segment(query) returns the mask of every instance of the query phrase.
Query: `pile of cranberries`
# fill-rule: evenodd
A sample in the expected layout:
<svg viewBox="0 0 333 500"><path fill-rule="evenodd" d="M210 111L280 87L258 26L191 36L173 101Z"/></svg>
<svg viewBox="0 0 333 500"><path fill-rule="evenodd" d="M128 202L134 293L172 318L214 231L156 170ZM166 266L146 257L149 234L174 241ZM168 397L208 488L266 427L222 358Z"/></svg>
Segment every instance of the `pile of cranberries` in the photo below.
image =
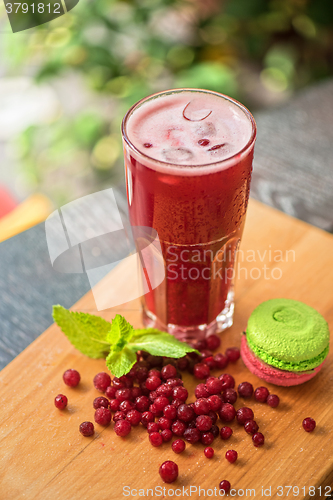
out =
<svg viewBox="0 0 333 500"><path fill-rule="evenodd" d="M170 358L155 356L142 352L137 362L126 376L112 378L106 373L98 373L94 378L93 383L96 389L105 395L94 398L93 405L95 412L94 418L97 425L108 426L113 419L115 433L121 437L127 436L133 428L141 424L147 429L151 445L157 447L172 440L171 449L176 455L184 452L187 443L193 444L200 441L204 446L204 455L209 459L214 457L214 449L210 446L219 436L223 440L229 439L233 432L227 424L236 420L252 438L254 446L258 447L264 445L264 436L260 431L251 408L243 406L236 410L234 404L238 398L251 399L265 403L274 408L279 404L279 397L270 393L266 387L259 387L255 390L249 382L240 382L236 392L234 376L223 372L219 377L211 376L211 370L222 370L239 359L240 353L237 347L227 349L225 353L212 354L221 345L218 335L212 335L206 339L197 342L193 345L201 354L191 353L177 360ZM181 372L186 370L202 381L195 388L196 401L187 404L189 394L183 383ZM178 466L172 461L166 461L161 466L159 472L162 479L169 484L178 478ZM63 376L64 383L72 388L80 383L80 374L75 370L66 370ZM94 432L94 423L86 421L81 424L79 430L83 436L92 436ZM59 394L55 399L55 406L62 411L67 405L68 401L65 395ZM225 455L227 461L233 463L239 458L236 450L228 450ZM231 484L224 479L220 484L221 489L229 490ZM307 422L304 428L308 431L313 424ZM223 423L220 429L217 424L218 419Z"/></svg>

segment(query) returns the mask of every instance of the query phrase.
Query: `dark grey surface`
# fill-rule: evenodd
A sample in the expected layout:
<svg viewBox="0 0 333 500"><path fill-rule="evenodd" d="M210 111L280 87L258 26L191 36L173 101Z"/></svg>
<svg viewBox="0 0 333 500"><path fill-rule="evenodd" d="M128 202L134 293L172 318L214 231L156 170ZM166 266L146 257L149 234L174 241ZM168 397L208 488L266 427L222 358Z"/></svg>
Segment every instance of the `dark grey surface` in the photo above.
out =
<svg viewBox="0 0 333 500"><path fill-rule="evenodd" d="M255 152L254 170L251 191L253 197L265 203L326 230L333 231L333 79L300 93L287 104L275 109L265 110L255 115L258 127L258 136ZM66 307L70 307L89 290L89 283L85 274L60 274L52 269L46 243L44 223L0 244L0 370L47 328L52 322L51 310L53 304L59 303Z"/></svg>

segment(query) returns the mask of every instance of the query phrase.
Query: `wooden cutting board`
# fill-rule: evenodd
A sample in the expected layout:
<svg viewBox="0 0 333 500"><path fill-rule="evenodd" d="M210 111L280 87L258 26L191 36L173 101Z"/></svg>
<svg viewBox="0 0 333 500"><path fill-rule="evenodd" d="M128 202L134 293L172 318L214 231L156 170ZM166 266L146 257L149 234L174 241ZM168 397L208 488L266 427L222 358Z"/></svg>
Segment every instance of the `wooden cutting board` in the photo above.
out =
<svg viewBox="0 0 333 500"><path fill-rule="evenodd" d="M105 429L97 424L94 438L83 438L77 429L84 420L93 420L92 400L100 394L93 388L92 379L95 374L105 370L105 361L87 359L73 348L57 326L53 325L0 373L1 402L0 433L0 500L55 500L103 500L146 497L175 498L199 498L199 486L206 491L206 497L218 494L218 483L226 478L237 491L236 498L245 497L258 498L326 498L333 483L333 433L332 429L333 395L332 351L320 375L304 385L292 388L279 388L268 384L271 392L279 395L282 404L276 409L252 401L244 403L253 408L256 420L267 441L262 448L255 448L249 435L235 423L231 425L235 432L229 441L214 440L215 457L211 460L205 458L202 444L189 445L181 456L174 454L168 442L158 449L150 446L145 428L134 428L127 438L116 437L112 425ZM236 286L236 304L234 325L221 335L223 352L229 346L240 345L241 334L253 309L262 301L279 296L304 301L324 315L333 333L333 236L251 200L242 245L239 274ZM99 314L109 321L120 312L136 327L141 327L138 300ZM158 474L159 465L166 460L173 460L178 464L180 473L177 482L165 486ZM226 369L236 378L236 384L246 380L257 386L263 385L259 379L248 371L240 360ZM75 390L65 386L61 376L67 368L76 368L81 374L81 383ZM73 310L96 313L93 295L89 293L74 306ZM59 412L52 401L58 393L65 393L69 399L68 409ZM302 428L302 420L309 415L317 421L317 427L313 433L306 433ZM237 449L239 460L229 465L224 456L228 449ZM195 381L188 375L183 377L193 399ZM237 400L236 408L245 404Z"/></svg>

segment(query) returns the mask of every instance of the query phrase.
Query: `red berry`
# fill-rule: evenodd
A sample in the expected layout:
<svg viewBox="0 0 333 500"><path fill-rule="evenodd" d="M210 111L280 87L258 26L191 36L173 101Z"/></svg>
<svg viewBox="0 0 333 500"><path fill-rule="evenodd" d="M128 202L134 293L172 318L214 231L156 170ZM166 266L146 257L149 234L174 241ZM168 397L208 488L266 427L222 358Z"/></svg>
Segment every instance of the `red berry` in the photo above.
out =
<svg viewBox="0 0 333 500"><path fill-rule="evenodd" d="M131 398L131 390L128 388L122 388L117 390L115 395L116 397L120 402L128 400Z"/></svg>
<svg viewBox="0 0 333 500"><path fill-rule="evenodd" d="M240 407L242 408L238 409L236 415L238 423L243 425L245 424L247 420L253 420L254 416L252 409L251 409L247 407Z"/></svg>
<svg viewBox="0 0 333 500"><path fill-rule="evenodd" d="M110 410L115 412L118 411L120 405L120 401L116 399L112 399L112 401L111 399L109 403L110 407Z"/></svg>
<svg viewBox="0 0 333 500"><path fill-rule="evenodd" d="M147 430L149 434L153 432L159 432L160 429L158 423L156 422L149 422L147 426Z"/></svg>
<svg viewBox="0 0 333 500"><path fill-rule="evenodd" d="M196 341L193 345L194 348L201 352L207 349L207 341L206 339L203 339Z"/></svg>
<svg viewBox="0 0 333 500"><path fill-rule="evenodd" d="M115 399L116 387L112 386L108 386L105 391L105 396L110 399Z"/></svg>
<svg viewBox="0 0 333 500"><path fill-rule="evenodd" d="M220 432L219 428L218 426L213 424L211 430L209 431L213 434L214 438L218 437L218 436Z"/></svg>
<svg viewBox="0 0 333 500"><path fill-rule="evenodd" d="M146 396L139 396L135 401L135 406L138 411L143 412L147 411L149 409L150 403L149 398Z"/></svg>
<svg viewBox="0 0 333 500"><path fill-rule="evenodd" d="M60 394L55 397L54 403L56 407L57 408L61 410L62 410L67 406L68 402L67 396Z"/></svg>
<svg viewBox="0 0 333 500"><path fill-rule="evenodd" d="M207 400L209 404L210 410L217 411L217 412L221 409L223 401L221 396L219 395L211 395L211 396L207 398Z"/></svg>
<svg viewBox="0 0 333 500"><path fill-rule="evenodd" d="M217 419L218 417L216 413L217 412L215 412L211 410L210 410L208 414L208 415L212 420L213 425L216 424Z"/></svg>
<svg viewBox="0 0 333 500"><path fill-rule="evenodd" d="M208 432L203 432L201 435L201 443L207 446L208 445L212 444L215 438L213 433L210 431Z"/></svg>
<svg viewBox="0 0 333 500"><path fill-rule="evenodd" d="M201 415L196 418L196 427L201 431L205 432L210 430L212 426L213 425L212 420L208 415Z"/></svg>
<svg viewBox="0 0 333 500"><path fill-rule="evenodd" d="M168 379L166 383L173 388L177 386L183 386L183 381L179 378L170 378L172 379Z"/></svg>
<svg viewBox="0 0 333 500"><path fill-rule="evenodd" d="M178 475L178 468L177 464L172 461L166 461L160 466L159 471L160 476L165 483L171 483L175 481L177 479Z"/></svg>
<svg viewBox="0 0 333 500"><path fill-rule="evenodd" d="M233 421L236 415L236 411L234 407L229 403L223 403L221 409L219 412L219 416L222 421L228 422Z"/></svg>
<svg viewBox="0 0 333 500"><path fill-rule="evenodd" d="M172 439L173 435L172 431L169 429L165 429L161 431L161 435L164 442L168 442Z"/></svg>
<svg viewBox="0 0 333 500"><path fill-rule="evenodd" d="M126 420L128 420L132 426L138 426L141 421L141 414L138 410L132 409L126 415Z"/></svg>
<svg viewBox="0 0 333 500"><path fill-rule="evenodd" d="M225 355L223 353L219 353L214 356L214 361L216 365L217 368L222 370L227 367L227 366L229 362L229 358Z"/></svg>
<svg viewBox="0 0 333 500"><path fill-rule="evenodd" d="M214 449L210 447L206 447L204 450L204 453L207 459L208 457L209 459L213 458L214 454Z"/></svg>
<svg viewBox="0 0 333 500"><path fill-rule="evenodd" d="M69 369L65 371L63 375L63 380L65 384L71 387L75 387L79 384L80 380L80 375L77 370L71 369Z"/></svg>
<svg viewBox="0 0 333 500"><path fill-rule="evenodd" d="M99 407L95 412L95 417L94 415L95 422L103 426L106 426L110 424L112 415L111 416L111 411L108 409L103 407Z"/></svg>
<svg viewBox="0 0 333 500"><path fill-rule="evenodd" d="M222 384L222 390L233 388L235 387L235 381L233 377L229 374L225 373L226 374L222 374L219 378L221 380Z"/></svg>
<svg viewBox="0 0 333 500"><path fill-rule="evenodd" d="M273 408L277 407L278 406L280 401L278 396L273 394L269 394L266 401L269 406Z"/></svg>
<svg viewBox="0 0 333 500"><path fill-rule="evenodd" d="M233 463L237 460L238 454L235 450L228 450L225 455L226 459L231 463Z"/></svg>
<svg viewBox="0 0 333 500"><path fill-rule="evenodd" d="M117 435L121 437L125 437L126 436L130 433L131 429L131 425L129 421L125 420L120 420L115 423L114 429Z"/></svg>
<svg viewBox="0 0 333 500"><path fill-rule="evenodd" d="M171 404L164 406L163 412L164 416L169 419L174 420L176 419L177 415L177 408L173 405L169 405Z"/></svg>
<svg viewBox="0 0 333 500"><path fill-rule="evenodd" d="M185 440L192 444L193 444L199 441L201 437L201 435L200 431L196 428L187 428L184 433L183 436Z"/></svg>
<svg viewBox="0 0 333 500"><path fill-rule="evenodd" d="M156 390L157 395L167 397L167 398L172 397L173 391L173 389L169 384L165 383L166 384L161 384Z"/></svg>
<svg viewBox="0 0 333 500"><path fill-rule="evenodd" d="M193 373L196 378L201 379L206 379L210 374L210 370L208 366L204 363L198 363L194 365L194 371Z"/></svg>
<svg viewBox="0 0 333 500"><path fill-rule="evenodd" d="M161 374L160 370L156 369L150 369L148 373L148 378L154 377L154 376L158 378L161 378Z"/></svg>
<svg viewBox="0 0 333 500"><path fill-rule="evenodd" d="M125 414L129 412L131 410L135 409L135 404L133 402L126 400L124 401L122 401L119 406L119 410L123 411Z"/></svg>
<svg viewBox="0 0 333 500"><path fill-rule="evenodd" d="M197 399L204 398L205 398L209 397L209 393L207 389L205 384L201 383L202 384L198 384L195 390L195 395Z"/></svg>
<svg viewBox="0 0 333 500"><path fill-rule="evenodd" d="M222 381L215 377L209 377L206 381L206 387L208 392L213 395L217 395L217 394L221 393L223 384Z"/></svg>
<svg viewBox="0 0 333 500"><path fill-rule="evenodd" d="M188 405L184 403L180 405L177 410L177 418L185 422L189 422L194 419L195 415L195 413L193 409Z"/></svg>
<svg viewBox="0 0 333 500"><path fill-rule="evenodd" d="M131 399L133 399L135 401L138 396L139 398L142 394L142 392L140 388L138 387L133 387L131 390ZM107 395L107 389L105 394Z"/></svg>
<svg viewBox="0 0 333 500"><path fill-rule="evenodd" d="M96 375L93 380L93 383L96 389L101 392L105 392L107 388L107 387L111 385L111 378L107 373L103 372L101 372Z"/></svg>
<svg viewBox="0 0 333 500"><path fill-rule="evenodd" d="M239 396L246 398L250 398L252 396L253 392L253 387L251 383L247 382L242 382L238 387L238 392Z"/></svg>
<svg viewBox="0 0 333 500"><path fill-rule="evenodd" d="M151 376L153 377L148 377L145 382L146 386L147 389L151 391L156 390L161 384L161 380L160 378L156 376Z"/></svg>
<svg viewBox="0 0 333 500"><path fill-rule="evenodd" d="M264 443L264 435L262 433L258 432L254 434L253 433L252 440L253 442L256 447L262 446Z"/></svg>
<svg viewBox="0 0 333 500"><path fill-rule="evenodd" d="M172 378L176 378L177 376L177 370L174 365L168 364L162 368L161 373L162 378L165 380Z"/></svg>
<svg viewBox="0 0 333 500"><path fill-rule="evenodd" d="M316 424L315 420L310 417L308 417L303 420L302 425L305 431L307 432L311 432L315 429L316 425Z"/></svg>
<svg viewBox="0 0 333 500"><path fill-rule="evenodd" d="M150 411L146 411L142 413L141 418L141 423L145 426L143 427L147 427L149 423L154 421L154 416Z"/></svg>
<svg viewBox="0 0 333 500"><path fill-rule="evenodd" d="M258 431L259 427L257 423L253 420L249 420L244 424L244 428L246 432L250 434L254 434Z"/></svg>
<svg viewBox="0 0 333 500"><path fill-rule="evenodd" d="M223 401L227 403L233 404L236 402L238 395L237 397L237 393L234 389L230 388L229 389L225 389L222 394Z"/></svg>
<svg viewBox="0 0 333 500"><path fill-rule="evenodd" d="M180 420L176 420L172 425L171 429L173 433L174 434L178 436L183 436L186 429L186 424Z"/></svg>
<svg viewBox="0 0 333 500"><path fill-rule="evenodd" d="M132 378L127 375L124 375L120 377L119 380L123 385L123 387L130 388L134 387L133 386L133 382Z"/></svg>
<svg viewBox="0 0 333 500"><path fill-rule="evenodd" d="M155 417L159 417L163 415L163 411L158 409L158 408L155 404L151 404L149 408L149 410L154 416Z"/></svg>
<svg viewBox="0 0 333 500"><path fill-rule="evenodd" d="M161 434L158 432L151 432L149 435L149 439L151 444L155 447L158 447L162 445L163 441Z"/></svg>
<svg viewBox="0 0 333 500"><path fill-rule="evenodd" d="M211 408L210 409L210 404L208 400L209 399L203 398L199 398L201 399L197 399L194 403L194 411L196 415L207 415L209 412Z"/></svg>
<svg viewBox="0 0 333 500"><path fill-rule="evenodd" d="M93 404L94 409L96 409L100 407L108 408L109 406L109 401L107 398L103 397L98 397L94 399Z"/></svg>
<svg viewBox="0 0 333 500"><path fill-rule="evenodd" d="M207 348L212 351L216 350L220 345L221 344L221 340L220 339L217 335L213 334L206 338L207 346Z"/></svg>
<svg viewBox="0 0 333 500"><path fill-rule="evenodd" d="M185 450L186 446L185 442L181 439L176 439L172 444L172 449L175 453L179 454L183 452Z"/></svg>
<svg viewBox="0 0 333 500"><path fill-rule="evenodd" d="M126 414L122 411L116 411L113 417L113 421L116 422L119 420L124 420L126 418Z"/></svg>
<svg viewBox="0 0 333 500"><path fill-rule="evenodd" d="M177 386L173 388L173 397L174 399L178 399L184 402L185 402L188 397L188 392L186 388L182 386Z"/></svg>
<svg viewBox="0 0 333 500"><path fill-rule="evenodd" d="M139 366L136 371L136 377L139 382L142 382L146 380L148 376L148 371L147 367L143 366Z"/></svg>
<svg viewBox="0 0 333 500"><path fill-rule="evenodd" d="M232 429L230 427L226 426L225 426L221 428L220 433L221 439L226 440L230 438L233 433Z"/></svg>
<svg viewBox="0 0 333 500"><path fill-rule="evenodd" d="M233 348L228 348L225 353L229 360L229 361L233 363L237 361L240 357L240 351L238 347L231 347Z"/></svg>
<svg viewBox="0 0 333 500"><path fill-rule="evenodd" d="M94 426L92 422L86 421L82 423L81 423L79 427L79 430L82 435L86 437L92 436L94 433Z"/></svg>
<svg viewBox="0 0 333 500"><path fill-rule="evenodd" d="M231 486L229 481L225 480L222 480L219 484L219 489L223 490L227 493L230 489Z"/></svg>
<svg viewBox="0 0 333 500"><path fill-rule="evenodd" d="M267 398L269 394L269 390L265 387L261 386L262 387L258 387L254 392L254 397L256 401L261 402L266 402Z"/></svg>
<svg viewBox="0 0 333 500"><path fill-rule="evenodd" d="M169 419L165 417L160 417L158 420L159 429L162 430L167 429L171 429L172 424L172 420Z"/></svg>
<svg viewBox="0 0 333 500"><path fill-rule="evenodd" d="M206 145L210 144L210 141L207 139L199 139L198 142L199 145L204 146L208 146Z"/></svg>
<svg viewBox="0 0 333 500"><path fill-rule="evenodd" d="M163 411L165 407L165 406L169 405L169 399L164 396L160 396L155 399L154 404L158 410Z"/></svg>

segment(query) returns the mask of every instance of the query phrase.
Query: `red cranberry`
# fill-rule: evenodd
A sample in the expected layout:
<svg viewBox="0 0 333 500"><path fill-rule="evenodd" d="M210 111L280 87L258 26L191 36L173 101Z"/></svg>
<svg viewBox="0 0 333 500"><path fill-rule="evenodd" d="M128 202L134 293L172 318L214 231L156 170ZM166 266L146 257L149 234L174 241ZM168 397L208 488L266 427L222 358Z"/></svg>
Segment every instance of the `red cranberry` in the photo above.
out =
<svg viewBox="0 0 333 500"><path fill-rule="evenodd" d="M262 433L258 432L254 434L253 433L252 440L253 442L256 447L262 446L264 443L264 435Z"/></svg>
<svg viewBox="0 0 333 500"><path fill-rule="evenodd" d="M161 374L160 370L154 369L150 369L148 373L148 378L155 377L161 378Z"/></svg>
<svg viewBox="0 0 333 500"><path fill-rule="evenodd" d="M92 422L86 421L82 423L81 423L79 427L79 430L82 435L86 437L92 436L94 433L94 426Z"/></svg>
<svg viewBox="0 0 333 500"><path fill-rule="evenodd" d="M210 144L210 141L207 139L199 139L198 142L198 144L202 146L206 146Z"/></svg>
<svg viewBox="0 0 333 500"><path fill-rule="evenodd" d="M120 420L115 423L114 429L117 435L121 437L125 437L126 436L130 433L131 429L131 425L129 421L125 420Z"/></svg>
<svg viewBox="0 0 333 500"><path fill-rule="evenodd" d="M115 399L116 387L112 386L108 386L106 389L105 394L107 398L111 399Z"/></svg>
<svg viewBox="0 0 333 500"><path fill-rule="evenodd" d="M162 445L163 441L161 434L158 432L153 432L149 434L149 438L150 442L154 447L158 447Z"/></svg>
<svg viewBox="0 0 333 500"><path fill-rule="evenodd" d="M178 399L184 402L185 402L188 397L188 392L186 388L182 386L177 386L173 388L173 397L174 399Z"/></svg>
<svg viewBox="0 0 333 500"><path fill-rule="evenodd" d="M206 382L206 387L209 393L213 395L217 395L217 394L221 393L223 384L222 381L215 377L209 377Z"/></svg>
<svg viewBox="0 0 333 500"><path fill-rule="evenodd" d="M220 433L221 439L226 440L230 438L233 433L232 429L230 427L226 426L225 426L221 428Z"/></svg>
<svg viewBox="0 0 333 500"><path fill-rule="evenodd" d="M209 399L201 398L199 399L197 399L194 403L194 410L196 415L206 415L209 413L210 409L210 404L208 400Z"/></svg>
<svg viewBox="0 0 333 500"><path fill-rule="evenodd" d="M204 450L204 455L207 456L205 457L210 459L213 458L214 454L214 449L210 447L206 447Z"/></svg>
<svg viewBox="0 0 333 500"><path fill-rule="evenodd" d="M238 392L239 396L246 398L250 398L252 396L253 392L253 387L251 383L247 382L242 382L238 387Z"/></svg>
<svg viewBox="0 0 333 500"><path fill-rule="evenodd" d="M176 439L172 444L172 449L175 453L179 454L183 452L185 450L186 446L185 442L181 439Z"/></svg>
<svg viewBox="0 0 333 500"><path fill-rule="evenodd" d="M103 407L99 407L95 412L95 417L94 415L95 422L103 426L106 426L110 424L112 415L111 416L111 411L108 409Z"/></svg>
<svg viewBox="0 0 333 500"><path fill-rule="evenodd" d="M128 420L130 422L131 426L138 426L141 421L141 414L138 410L132 409L126 415L126 420Z"/></svg>
<svg viewBox="0 0 333 500"><path fill-rule="evenodd" d="M229 403L223 403L221 409L219 412L219 416L222 421L228 422L233 421L236 415L236 411L234 407Z"/></svg>
<svg viewBox="0 0 333 500"><path fill-rule="evenodd" d="M207 446L208 445L212 444L215 438L212 432L210 431L208 432L203 432L201 435L201 443Z"/></svg>
<svg viewBox="0 0 333 500"><path fill-rule="evenodd" d="M156 422L149 422L147 426L147 430L149 434L153 432L159 432L160 429L158 423Z"/></svg>
<svg viewBox="0 0 333 500"><path fill-rule="evenodd" d="M253 420L249 420L244 424L244 428L246 432L250 434L254 434L258 431L259 427L257 423Z"/></svg>
<svg viewBox="0 0 333 500"><path fill-rule="evenodd" d="M154 404L158 410L163 411L163 410L165 407L165 406L169 405L169 399L164 396L160 396L155 399Z"/></svg>
<svg viewBox="0 0 333 500"><path fill-rule="evenodd" d="M173 399L171 402L171 403L176 409L183 404L185 403L181 400L177 399Z"/></svg>
<svg viewBox="0 0 333 500"><path fill-rule="evenodd" d="M211 430L209 431L213 434L214 438L218 437L220 430L219 432L219 427L217 425L213 424Z"/></svg>
<svg viewBox="0 0 333 500"><path fill-rule="evenodd" d="M62 410L67 406L68 402L67 396L60 394L55 397L54 403L56 407L57 408L61 410Z"/></svg>
<svg viewBox="0 0 333 500"><path fill-rule="evenodd" d="M151 391L149 395L149 399L152 403L157 399L155 398L159 397L157 393L157 391Z"/></svg>
<svg viewBox="0 0 333 500"><path fill-rule="evenodd" d="M308 417L303 420L302 425L305 431L307 432L311 432L315 429L316 425L316 424L315 420L310 417Z"/></svg>
<svg viewBox="0 0 333 500"><path fill-rule="evenodd" d="M124 387L128 388L132 388L133 386L133 380L128 375L124 375L119 378L119 381L124 384Z"/></svg>
<svg viewBox="0 0 333 500"><path fill-rule="evenodd" d="M155 417L159 417L163 415L163 411L158 409L158 407L154 404L152 404L149 406L149 410Z"/></svg>
<svg viewBox="0 0 333 500"><path fill-rule="evenodd" d="M216 424L218 417L216 413L217 412L215 412L211 410L210 410L208 414L209 417L211 418L213 425Z"/></svg>
<svg viewBox="0 0 333 500"><path fill-rule="evenodd" d="M172 424L172 420L169 419L165 417L160 417L158 420L159 429L162 430L167 429L171 429Z"/></svg>
<svg viewBox="0 0 333 500"><path fill-rule="evenodd" d="M115 413L113 417L113 421L116 422L119 420L124 420L126 418L126 414L122 411L119 411L115 412Z"/></svg>
<svg viewBox="0 0 333 500"><path fill-rule="evenodd" d="M149 398L146 396L139 396L135 401L135 406L138 411L143 412L147 411L149 409L150 403Z"/></svg>
<svg viewBox="0 0 333 500"><path fill-rule="evenodd" d="M182 404L178 407L177 412L177 418L185 422L189 422L195 417L195 413L194 411L189 405L185 404Z"/></svg>
<svg viewBox="0 0 333 500"><path fill-rule="evenodd" d="M165 380L172 378L176 378L177 376L177 370L173 365L169 364L168 364L162 368L161 373L162 378Z"/></svg>
<svg viewBox="0 0 333 500"><path fill-rule="evenodd" d="M120 379L121 378L114 377L112 381L112 386L116 388L116 390L123 388L126 388L126 386L125 382Z"/></svg>
<svg viewBox="0 0 333 500"><path fill-rule="evenodd" d="M254 397L256 401L261 402L266 402L267 398L269 394L269 390L265 387L261 386L263 387L258 387L254 392Z"/></svg>
<svg viewBox="0 0 333 500"><path fill-rule="evenodd" d="M269 406L273 408L277 407L278 406L280 401L278 396L273 394L269 394L266 401Z"/></svg>
<svg viewBox="0 0 333 500"><path fill-rule="evenodd" d="M210 409L216 412L217 410L217 412L221 409L223 401L220 395L211 395L207 400L209 404Z"/></svg>
<svg viewBox="0 0 333 500"><path fill-rule="evenodd" d="M144 381L142 382L140 382L140 388L142 392L142 395L147 396L149 396L150 392L147 388L146 386L146 382Z"/></svg>
<svg viewBox="0 0 333 500"><path fill-rule="evenodd" d="M201 383L202 384L198 384L195 390L195 395L197 399L203 398L207 398L210 395L207 389L205 384Z"/></svg>
<svg viewBox="0 0 333 500"><path fill-rule="evenodd" d="M195 342L194 341L193 347L199 351L201 352L202 351L206 349L207 349L207 341L206 339L202 339Z"/></svg>
<svg viewBox="0 0 333 500"><path fill-rule="evenodd" d="M170 483L175 482L178 476L178 468L177 464L172 461L166 461L160 466L159 471L160 476L165 483Z"/></svg>
<svg viewBox="0 0 333 500"><path fill-rule="evenodd" d="M229 358L225 355L223 353L219 353L214 356L214 360L217 368L222 370L222 369L226 368L229 362Z"/></svg>
<svg viewBox="0 0 333 500"><path fill-rule="evenodd" d="M183 381L179 378L172 378L167 380L167 384L173 388L177 386L183 386Z"/></svg>
<svg viewBox="0 0 333 500"><path fill-rule="evenodd" d="M196 419L196 426L199 430L204 432L210 430L212 426L213 425L212 420L208 415L199 415Z"/></svg>
<svg viewBox="0 0 333 500"><path fill-rule="evenodd" d="M211 370L213 370L217 368L217 365L215 361L213 356L208 356L210 357L205 357L204 361L210 369Z"/></svg>
<svg viewBox="0 0 333 500"><path fill-rule="evenodd" d="M161 380L160 378L156 376L152 376L152 377L147 378L145 382L146 386L147 389L151 391L156 390L161 384Z"/></svg>
<svg viewBox="0 0 333 500"><path fill-rule="evenodd" d="M223 401L227 403L233 404L236 402L238 395L237 397L237 393L234 389L230 388L223 391L222 395L223 399Z"/></svg>
<svg viewBox="0 0 333 500"><path fill-rule="evenodd" d="M173 388L169 385L166 383L161 385L156 389L156 391L157 395L167 397L167 398L172 397L173 393Z"/></svg>
<svg viewBox="0 0 333 500"><path fill-rule="evenodd" d="M192 444L193 444L199 441L201 437L201 435L200 431L196 428L187 428L184 433L183 436L185 440Z"/></svg>
<svg viewBox="0 0 333 500"><path fill-rule="evenodd" d="M237 361L240 357L240 351L238 347L231 347L233 348L228 348L225 353L229 360L229 361L233 363Z"/></svg>
<svg viewBox="0 0 333 500"><path fill-rule="evenodd" d="M163 442L168 442L172 439L173 435L172 431L169 429L165 429L161 431L161 435L163 440Z"/></svg>
<svg viewBox="0 0 333 500"><path fill-rule="evenodd" d="M235 381L233 377L229 374L225 373L226 374L222 374L219 378L221 380L222 384L222 390L233 388L235 387Z"/></svg>
<svg viewBox="0 0 333 500"><path fill-rule="evenodd" d="M180 420L177 420L173 422L171 429L174 435L175 434L177 436L183 436L184 433L186 429L186 424Z"/></svg>
<svg viewBox="0 0 333 500"><path fill-rule="evenodd" d="M225 455L226 459L231 463L233 463L237 460L238 454L235 450L228 450Z"/></svg>
<svg viewBox="0 0 333 500"><path fill-rule="evenodd" d="M110 410L114 412L118 411L120 404L120 400L115 399L111 399L109 403L110 407Z"/></svg>
<svg viewBox="0 0 333 500"><path fill-rule="evenodd" d="M123 411L125 414L134 409L135 409L135 405L133 402L126 400L124 401L122 401L119 406L119 410Z"/></svg>
<svg viewBox="0 0 333 500"><path fill-rule="evenodd" d="M251 409L247 407L240 407L242 408L238 409L236 415L238 423L243 425L245 424L247 420L253 420L254 416L252 409Z"/></svg>
<svg viewBox="0 0 333 500"><path fill-rule="evenodd" d="M151 368L152 367L158 367L162 365L163 361L163 357L161 356L157 356L149 354L147 358L146 357L146 362L148 362Z"/></svg>
<svg viewBox="0 0 333 500"><path fill-rule="evenodd" d="M170 405L166 405L163 410L163 413L165 417L172 420L176 419L177 415L177 409L175 406L168 404Z"/></svg>
<svg viewBox="0 0 333 500"><path fill-rule="evenodd" d="M98 397L94 399L93 404L94 409L96 409L100 407L108 408L109 406L109 401L107 398L103 397Z"/></svg>
<svg viewBox="0 0 333 500"><path fill-rule="evenodd" d="M125 401L130 399L131 395L131 390L128 388L121 388L116 391L116 400L117 398L120 402Z"/></svg>
<svg viewBox="0 0 333 500"><path fill-rule="evenodd" d="M230 489L231 486L229 481L225 480L222 480L219 484L219 489L223 490L227 493Z"/></svg>
<svg viewBox="0 0 333 500"><path fill-rule="evenodd" d="M77 370L71 369L69 369L65 371L63 375L63 380L65 384L71 387L75 387L79 384L80 380L80 375Z"/></svg>
<svg viewBox="0 0 333 500"><path fill-rule="evenodd" d="M135 401L138 396L139 398L142 394L142 392L140 388L138 387L133 387L131 390L131 399L133 399ZM105 394L107 395L107 390Z"/></svg>
<svg viewBox="0 0 333 500"><path fill-rule="evenodd" d="M210 370L208 366L204 363L196 363L198 364L194 365L194 371L193 373L196 378L201 379L206 379L210 374Z"/></svg>
<svg viewBox="0 0 333 500"><path fill-rule="evenodd" d="M138 367L138 368L136 371L136 377L139 382L142 382L146 380L148 376L148 371L147 367L141 366L142 367Z"/></svg>
<svg viewBox="0 0 333 500"><path fill-rule="evenodd" d="M154 416L150 411L146 411L142 413L141 418L141 423L145 426L143 427L147 427L149 423L154 421Z"/></svg>
<svg viewBox="0 0 333 500"><path fill-rule="evenodd" d="M221 344L221 340L220 339L217 335L213 334L206 338L207 344L207 348L212 351L216 350L220 345Z"/></svg>
<svg viewBox="0 0 333 500"><path fill-rule="evenodd" d="M107 373L103 372L101 372L96 375L93 380L93 383L96 389L101 392L105 392L107 388L107 387L111 385L111 378Z"/></svg>
<svg viewBox="0 0 333 500"><path fill-rule="evenodd" d="M185 355L184 357L177 360L177 368L182 371L186 370L188 366L189 362L188 363L188 359Z"/></svg>

